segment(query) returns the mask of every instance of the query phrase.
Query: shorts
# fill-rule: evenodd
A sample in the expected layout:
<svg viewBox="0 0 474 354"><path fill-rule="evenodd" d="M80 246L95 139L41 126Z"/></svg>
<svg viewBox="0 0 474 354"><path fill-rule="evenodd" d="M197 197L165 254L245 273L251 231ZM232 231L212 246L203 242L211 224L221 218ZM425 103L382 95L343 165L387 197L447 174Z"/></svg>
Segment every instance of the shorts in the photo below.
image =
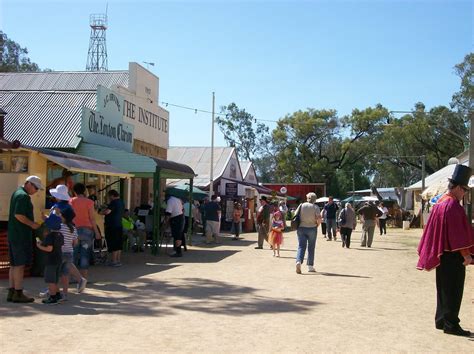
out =
<svg viewBox="0 0 474 354"><path fill-rule="evenodd" d="M46 265L44 271L44 279L46 283L51 284L56 284L60 281L59 280L61 269L61 264L57 264L59 265Z"/></svg>
<svg viewBox="0 0 474 354"><path fill-rule="evenodd" d="M70 272L70 268L73 262L73 254L71 253L63 253L62 255L61 274L61 275L66 276L68 276Z"/></svg>
<svg viewBox="0 0 474 354"><path fill-rule="evenodd" d="M23 266L32 264L32 257L33 253L32 240L22 241L9 242L8 245L10 264L10 266Z"/></svg>
<svg viewBox="0 0 474 354"><path fill-rule="evenodd" d="M121 227L106 227L105 230L105 236L107 243L109 253L117 251L121 251L123 248L123 228Z"/></svg>

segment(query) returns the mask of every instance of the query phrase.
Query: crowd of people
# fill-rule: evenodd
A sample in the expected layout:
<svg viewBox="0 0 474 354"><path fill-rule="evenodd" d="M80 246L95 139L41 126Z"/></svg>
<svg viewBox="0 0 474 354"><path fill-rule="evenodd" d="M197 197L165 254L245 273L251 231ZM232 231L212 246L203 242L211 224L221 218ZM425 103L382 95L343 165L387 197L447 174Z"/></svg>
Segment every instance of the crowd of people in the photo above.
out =
<svg viewBox="0 0 474 354"><path fill-rule="evenodd" d="M33 252L32 232L42 228L41 237L36 237L36 247L46 253L44 278L47 288L44 292L43 304L55 304L67 300L70 278L77 280L77 292L81 293L86 287L95 239L102 240L102 236L95 220L96 201L86 195L86 186L81 183L74 184L71 192L66 184L60 184L48 190L53 202L48 215L43 216L43 225L34 221L31 196L44 188L40 178L30 175L11 197L8 227L8 239L10 264L7 302L26 303L35 301L23 292L23 282L25 266L31 264ZM447 333L462 336L471 336L470 332L460 328L459 313L464 286L466 265L473 264L474 246L473 230L460 203L469 188L468 183L473 171L469 167L457 165L453 175L449 180L448 192L439 198L428 221L418 248L419 256L418 268L427 270L436 269L437 307L435 318L435 327ZM339 232L343 248L350 248L352 231L356 228L358 214L362 222L361 247L372 247L376 224L380 225L380 235L386 235L386 224L389 210L381 203L367 202L355 212L350 202L341 207L331 196L322 209L316 204L316 193L307 193L305 202L299 205L292 219L295 225L298 241L296 256L296 273L301 274L306 252L308 272L317 272L314 266L317 232L319 225L328 241L336 240ZM202 226L206 244L219 243L221 209L219 197L213 196L199 205L191 205L172 195L166 195L164 227L169 226L175 252L171 257L182 257L182 249L186 250L186 233L197 220ZM105 237L111 257L109 266L120 267L125 235L135 247L137 252L141 251L145 241L140 224L140 220L133 220L116 190L108 190L108 204L97 211L104 216ZM280 248L283 242L288 210L286 203L272 204L262 195L256 215L258 238L256 249L263 249L265 240L270 246L274 257L280 257ZM235 240L240 239L242 210L241 204L235 201L232 216L232 232Z"/></svg>

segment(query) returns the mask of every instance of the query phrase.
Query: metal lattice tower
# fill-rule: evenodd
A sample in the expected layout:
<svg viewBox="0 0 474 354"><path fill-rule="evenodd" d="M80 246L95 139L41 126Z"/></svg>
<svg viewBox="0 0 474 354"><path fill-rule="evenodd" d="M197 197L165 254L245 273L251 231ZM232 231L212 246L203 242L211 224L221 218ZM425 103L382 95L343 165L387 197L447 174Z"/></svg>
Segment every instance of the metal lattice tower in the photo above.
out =
<svg viewBox="0 0 474 354"><path fill-rule="evenodd" d="M107 71L108 69L107 49L106 44L107 15L108 14L91 14L90 17L90 24L91 30L90 39L86 69L88 71Z"/></svg>

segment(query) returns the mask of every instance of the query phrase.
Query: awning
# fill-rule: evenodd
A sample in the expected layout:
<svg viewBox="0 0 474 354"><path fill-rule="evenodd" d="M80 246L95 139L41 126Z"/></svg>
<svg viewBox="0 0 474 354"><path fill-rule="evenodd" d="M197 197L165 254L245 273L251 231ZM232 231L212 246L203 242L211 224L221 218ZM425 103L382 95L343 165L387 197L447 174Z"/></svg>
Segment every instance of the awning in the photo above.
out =
<svg viewBox="0 0 474 354"><path fill-rule="evenodd" d="M133 174L135 177L146 178L153 178L154 173L159 169L160 171L160 178L174 178L187 179L195 177L194 171L189 166L171 161L157 158L153 158L108 147L86 143L81 143L76 152L79 155L91 157L100 157L110 162L114 166Z"/></svg>
<svg viewBox="0 0 474 354"><path fill-rule="evenodd" d="M74 154L39 148L25 147L27 149L35 151L47 159L70 171L74 172L114 176L122 178L128 178L133 177L133 174L121 170L110 164L103 161Z"/></svg>

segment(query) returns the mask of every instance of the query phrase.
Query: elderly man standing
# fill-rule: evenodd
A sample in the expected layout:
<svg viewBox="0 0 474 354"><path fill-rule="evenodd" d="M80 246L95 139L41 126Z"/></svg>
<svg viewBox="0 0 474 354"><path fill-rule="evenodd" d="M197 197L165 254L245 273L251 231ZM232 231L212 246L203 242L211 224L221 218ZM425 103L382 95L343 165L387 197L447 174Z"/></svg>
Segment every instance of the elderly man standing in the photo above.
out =
<svg viewBox="0 0 474 354"><path fill-rule="evenodd" d="M10 265L9 276L9 289L7 297L7 302L24 303L34 302L34 298L28 297L23 293L23 282L25 266L31 264L33 251L32 246L33 243L32 238L33 231L39 228L40 224L34 222L33 207L30 196L35 194L39 190L44 188L39 177L35 176L29 176L22 187L18 188L13 194L10 201L10 209L8 225L8 238Z"/></svg>
<svg viewBox="0 0 474 354"><path fill-rule="evenodd" d="M263 249L263 244L264 240L268 241L268 237L270 218L270 206L268 203L266 196L262 196L260 199L261 206L259 208L257 214L257 221L258 241L258 245L254 249Z"/></svg>
<svg viewBox="0 0 474 354"><path fill-rule="evenodd" d="M370 248L372 244L376 223L376 218L382 215L382 212L372 203L366 202L364 206L359 209L358 213L363 216L363 230L361 240L361 247L366 247Z"/></svg>
<svg viewBox="0 0 474 354"><path fill-rule="evenodd" d="M331 196L328 197L328 202L324 207L326 219L326 223L327 233L328 236L327 241L331 241L333 237L335 242L337 237L336 235L337 225L336 221L337 213L337 212L339 208L337 204L335 203L334 202L334 198Z"/></svg>
<svg viewBox="0 0 474 354"><path fill-rule="evenodd" d="M471 337L471 332L461 328L459 315L463 294L465 278L466 266L472 264L474 252L474 239L473 230L460 202L469 189L468 184L472 171L468 166L457 165L452 176L449 181L447 193L441 197L433 208L418 247L419 260L417 265L417 269L430 271L436 267L437 307L435 317L435 327L447 334Z"/></svg>
<svg viewBox="0 0 474 354"><path fill-rule="evenodd" d="M320 211L319 207L315 204L317 197L315 193L311 192L306 195L307 199L307 202L300 204L295 213L299 216L300 223L297 228L298 246L296 261L296 273L301 275L301 265L303 262L306 249L308 249L308 258L307 260L308 272L315 272L314 263L315 250L317 234L317 228L321 221Z"/></svg>

